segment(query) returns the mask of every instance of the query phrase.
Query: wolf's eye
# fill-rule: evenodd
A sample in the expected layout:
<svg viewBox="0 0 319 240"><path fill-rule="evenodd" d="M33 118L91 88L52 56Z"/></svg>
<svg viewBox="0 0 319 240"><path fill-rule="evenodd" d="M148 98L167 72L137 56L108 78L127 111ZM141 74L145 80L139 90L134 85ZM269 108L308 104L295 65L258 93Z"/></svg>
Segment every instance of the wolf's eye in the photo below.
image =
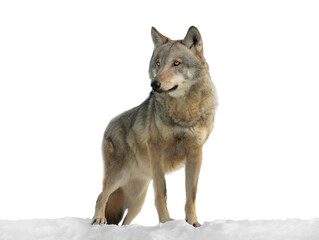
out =
<svg viewBox="0 0 319 240"><path fill-rule="evenodd" d="M178 61L174 61L174 66L176 66L180 65L180 62Z"/></svg>
<svg viewBox="0 0 319 240"><path fill-rule="evenodd" d="M160 63L158 59L156 62L157 67L158 66L160 66Z"/></svg>

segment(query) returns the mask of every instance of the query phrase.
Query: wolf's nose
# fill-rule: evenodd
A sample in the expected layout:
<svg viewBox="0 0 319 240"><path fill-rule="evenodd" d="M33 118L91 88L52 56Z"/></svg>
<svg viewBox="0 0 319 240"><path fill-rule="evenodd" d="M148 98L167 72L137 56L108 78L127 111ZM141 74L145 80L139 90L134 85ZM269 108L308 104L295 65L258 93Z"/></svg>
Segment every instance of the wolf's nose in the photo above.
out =
<svg viewBox="0 0 319 240"><path fill-rule="evenodd" d="M154 91L158 91L160 89L161 85L162 84L158 81L153 81L151 84L151 86Z"/></svg>

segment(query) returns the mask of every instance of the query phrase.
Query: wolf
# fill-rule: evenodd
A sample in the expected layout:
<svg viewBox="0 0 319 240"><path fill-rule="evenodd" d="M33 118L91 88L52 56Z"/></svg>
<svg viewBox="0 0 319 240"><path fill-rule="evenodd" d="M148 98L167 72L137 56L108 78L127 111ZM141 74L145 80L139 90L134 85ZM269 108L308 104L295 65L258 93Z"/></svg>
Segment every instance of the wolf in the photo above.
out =
<svg viewBox="0 0 319 240"><path fill-rule="evenodd" d="M186 199L185 209L186 221L196 227L200 226L197 218L195 206L198 182L202 160L202 148L213 128L215 114L217 106L217 97L215 87L211 80L207 63L203 55L203 44L201 35L197 28L192 25L183 40L171 40L152 27L151 34L154 45L153 53L149 65L149 74L152 90L148 98L140 105L123 113L111 120L105 131L102 144L102 151L104 163L104 172L103 189L96 202L95 213L91 224L119 224L126 210L127 212L122 225L130 224L140 211L144 202L150 181L153 180L155 196L155 203L160 223L172 220L167 209L167 195L165 174L185 165Z"/></svg>

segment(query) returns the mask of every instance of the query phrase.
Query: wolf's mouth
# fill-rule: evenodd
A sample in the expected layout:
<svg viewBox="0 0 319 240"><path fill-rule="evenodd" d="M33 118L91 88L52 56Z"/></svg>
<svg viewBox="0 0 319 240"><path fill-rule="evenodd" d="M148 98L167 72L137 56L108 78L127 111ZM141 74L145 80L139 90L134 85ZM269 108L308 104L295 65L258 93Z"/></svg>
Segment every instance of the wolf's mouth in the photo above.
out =
<svg viewBox="0 0 319 240"><path fill-rule="evenodd" d="M167 90L165 90L158 88L160 89L155 89L153 88L154 91L160 93L166 93L171 92L177 89L178 87L178 85L175 85L175 86Z"/></svg>
<svg viewBox="0 0 319 240"><path fill-rule="evenodd" d="M166 91L166 92L170 92L176 90L178 87L178 85L175 85L174 87Z"/></svg>

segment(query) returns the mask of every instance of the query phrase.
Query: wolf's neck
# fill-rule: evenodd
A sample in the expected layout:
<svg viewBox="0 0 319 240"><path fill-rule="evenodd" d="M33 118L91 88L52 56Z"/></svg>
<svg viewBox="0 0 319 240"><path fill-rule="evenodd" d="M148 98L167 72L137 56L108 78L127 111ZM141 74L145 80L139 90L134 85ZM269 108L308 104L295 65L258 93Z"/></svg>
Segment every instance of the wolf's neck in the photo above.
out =
<svg viewBox="0 0 319 240"><path fill-rule="evenodd" d="M214 110L215 106L214 99L214 94L215 96L214 88L210 79L202 79L203 82L193 85L188 94L182 97L176 98L171 97L167 94L163 97L164 106L167 110L169 116L174 123L184 126L191 127L195 126L206 114L211 114Z"/></svg>

